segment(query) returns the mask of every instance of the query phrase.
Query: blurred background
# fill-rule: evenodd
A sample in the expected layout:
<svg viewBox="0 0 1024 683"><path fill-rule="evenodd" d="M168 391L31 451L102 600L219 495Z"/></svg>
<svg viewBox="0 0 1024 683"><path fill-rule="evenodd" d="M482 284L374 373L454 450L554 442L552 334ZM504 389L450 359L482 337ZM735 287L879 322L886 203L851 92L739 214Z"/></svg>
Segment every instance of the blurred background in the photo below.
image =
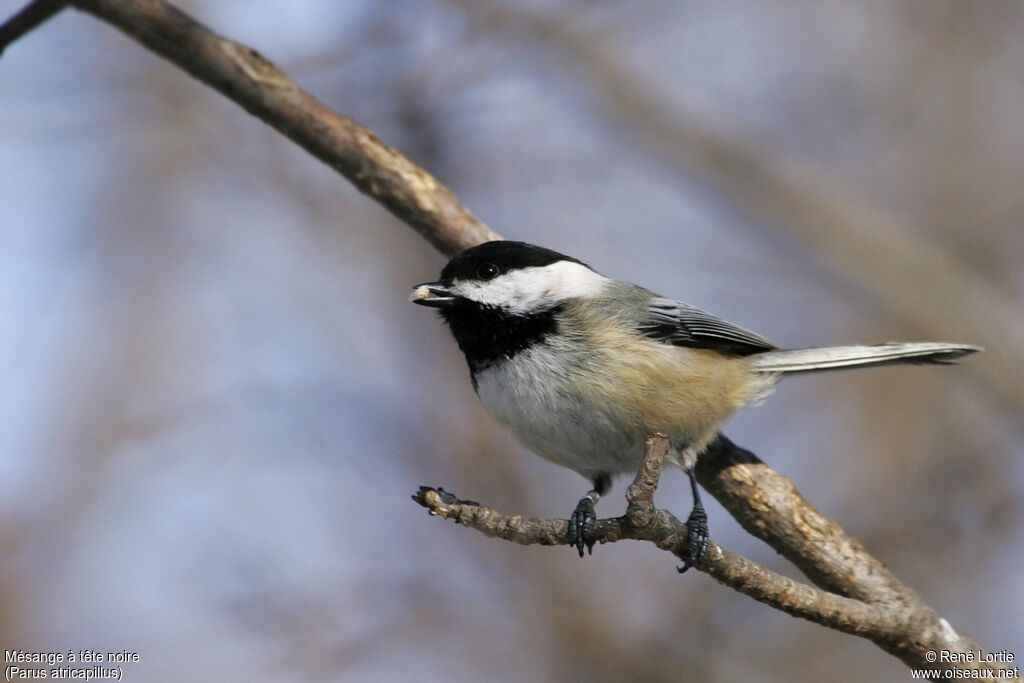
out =
<svg viewBox="0 0 1024 683"><path fill-rule="evenodd" d="M0 61L0 636L4 648L130 650L141 657L123 670L128 681L526 680L831 680L905 680L908 670L870 643L785 616L698 574L677 575L673 558L644 543L605 545L584 561L567 548L519 547L431 518L408 498L419 484L440 485L508 512L565 518L588 483L521 450L476 404L461 356L434 314L406 303L410 285L433 278L444 261L425 241L278 134L92 17L70 10L9 48ZM1024 657L1024 374L1024 4L1017 2L594 2L223 0L179 3L207 26L259 50L333 108L356 119L449 185L472 211L500 233L570 253L605 273L693 303L789 347L891 340L946 340L984 345L988 351L955 367L909 367L791 379L766 404L734 417L726 432L775 467L962 631L988 647ZM724 546L795 577L795 571L710 502L711 535ZM667 473L657 502L683 515L690 508L685 476ZM598 511L621 514L625 484L621 479ZM4 18L24 3L2 0Z"/></svg>

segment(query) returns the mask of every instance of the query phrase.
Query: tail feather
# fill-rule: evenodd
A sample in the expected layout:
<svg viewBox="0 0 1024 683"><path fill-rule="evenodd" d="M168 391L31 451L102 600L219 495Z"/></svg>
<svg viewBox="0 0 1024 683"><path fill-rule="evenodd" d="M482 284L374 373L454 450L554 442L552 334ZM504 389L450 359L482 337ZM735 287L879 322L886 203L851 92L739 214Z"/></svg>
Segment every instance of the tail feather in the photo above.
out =
<svg viewBox="0 0 1024 683"><path fill-rule="evenodd" d="M934 342L914 342L908 343L888 342L874 345L858 345L764 352L751 357L755 370L767 373L792 373L899 364L951 364L961 357L983 349L969 345Z"/></svg>

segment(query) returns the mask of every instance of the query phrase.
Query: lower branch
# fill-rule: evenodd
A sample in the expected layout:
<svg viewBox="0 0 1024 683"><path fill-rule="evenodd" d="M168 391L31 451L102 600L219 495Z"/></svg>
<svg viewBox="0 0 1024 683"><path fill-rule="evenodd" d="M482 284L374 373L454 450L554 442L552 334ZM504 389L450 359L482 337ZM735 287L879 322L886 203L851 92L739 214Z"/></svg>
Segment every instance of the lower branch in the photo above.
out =
<svg viewBox="0 0 1024 683"><path fill-rule="evenodd" d="M706 554L696 568L735 590L786 613L849 634L867 638L914 668L995 670L976 643L957 634L951 626L833 522L824 518L792 488L792 483L722 436L698 466L701 483L729 508L745 528L764 539L803 570L816 583L828 587L823 589L782 576L711 541ZM650 542L686 561L687 526L668 511L655 507L653 500L670 442L661 434L650 436L642 464L627 492L627 510L624 516L597 521L592 538L603 544L629 539ZM509 516L473 501L463 501L441 488L422 487L412 498L433 514L477 530L486 535L526 545L571 545L567 520ZM786 502L786 518L794 522L791 529L765 531L764 518L780 513L772 507ZM974 662L938 663L939 652L973 653ZM737 503L751 493L745 487L756 487L755 505ZM792 506L803 507L795 515Z"/></svg>

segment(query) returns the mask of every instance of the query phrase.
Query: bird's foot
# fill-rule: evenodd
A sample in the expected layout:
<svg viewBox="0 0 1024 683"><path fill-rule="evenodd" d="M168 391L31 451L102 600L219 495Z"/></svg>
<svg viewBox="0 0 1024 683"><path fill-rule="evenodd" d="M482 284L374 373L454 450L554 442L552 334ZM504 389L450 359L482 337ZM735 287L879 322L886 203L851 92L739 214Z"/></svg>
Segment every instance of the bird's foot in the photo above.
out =
<svg viewBox="0 0 1024 683"><path fill-rule="evenodd" d="M576 548L581 559L584 555L584 548L591 554L595 541L592 537L593 528L597 519L594 500L592 495L588 494L580 500L576 508L569 519L569 528L570 546Z"/></svg>
<svg viewBox="0 0 1024 683"><path fill-rule="evenodd" d="M678 573L684 573L690 568L700 564L706 553L709 541L709 531L707 521L707 516L702 504L697 500L687 520L687 531L686 546L687 556L682 567L677 567Z"/></svg>

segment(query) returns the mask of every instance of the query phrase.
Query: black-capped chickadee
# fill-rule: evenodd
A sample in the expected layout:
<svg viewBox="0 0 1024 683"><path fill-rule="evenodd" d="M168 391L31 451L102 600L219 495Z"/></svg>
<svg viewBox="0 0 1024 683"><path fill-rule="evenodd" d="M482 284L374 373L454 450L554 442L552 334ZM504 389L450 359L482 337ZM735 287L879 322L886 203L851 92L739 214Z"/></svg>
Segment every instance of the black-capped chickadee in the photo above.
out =
<svg viewBox="0 0 1024 683"><path fill-rule="evenodd" d="M612 475L636 472L644 454L646 437L655 432L668 434L671 446L668 461L681 467L690 478L694 505L689 519L688 566L698 564L707 546L707 527L694 476L695 462L733 411L767 396L784 374L903 363L948 363L979 348L950 343L891 343L790 350L781 350L760 336L686 304L657 295L639 286L603 277L581 261L542 247L514 241L492 241L462 251L443 268L439 280L415 286L410 301L439 309L467 360L473 387L488 412L530 450L591 480L594 487L580 502L570 518L570 540L582 557L584 548L593 549L590 535L595 518L594 504L610 487Z"/></svg>

